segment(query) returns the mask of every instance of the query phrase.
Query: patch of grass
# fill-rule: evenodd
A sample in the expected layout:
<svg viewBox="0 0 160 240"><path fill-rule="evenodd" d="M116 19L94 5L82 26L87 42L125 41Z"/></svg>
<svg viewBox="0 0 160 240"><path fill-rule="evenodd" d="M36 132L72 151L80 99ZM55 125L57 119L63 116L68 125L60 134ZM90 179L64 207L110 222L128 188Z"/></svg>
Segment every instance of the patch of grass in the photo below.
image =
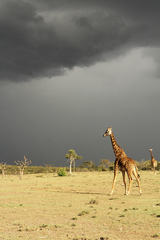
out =
<svg viewBox="0 0 160 240"><path fill-rule="evenodd" d="M41 229L46 228L48 225L47 224L43 224L38 227Z"/></svg>
<svg viewBox="0 0 160 240"><path fill-rule="evenodd" d="M21 226L21 224L19 223L14 223L13 225L17 226Z"/></svg>
<svg viewBox="0 0 160 240"><path fill-rule="evenodd" d="M100 237L100 240L109 240L109 238L107 237L103 238L105 237Z"/></svg>
<svg viewBox="0 0 160 240"><path fill-rule="evenodd" d="M98 204L99 203L98 200L94 199L91 199L89 203L90 204Z"/></svg>
<svg viewBox="0 0 160 240"><path fill-rule="evenodd" d="M153 238L159 238L159 235L157 234L152 235L154 236L150 236Z"/></svg>
<svg viewBox="0 0 160 240"><path fill-rule="evenodd" d="M156 214L157 213L152 213L149 215L154 216L156 216ZM160 216L160 215L157 215L158 216Z"/></svg>
<svg viewBox="0 0 160 240"><path fill-rule="evenodd" d="M115 198L113 197L108 200L117 200L119 198Z"/></svg>
<svg viewBox="0 0 160 240"><path fill-rule="evenodd" d="M73 223L73 224L70 225L73 227L75 227L77 225Z"/></svg>
<svg viewBox="0 0 160 240"><path fill-rule="evenodd" d="M78 214L78 216L82 216L90 213L88 212L90 211L82 211L82 212Z"/></svg>
<svg viewBox="0 0 160 240"><path fill-rule="evenodd" d="M77 217L74 217L70 220L77 220Z"/></svg>
<svg viewBox="0 0 160 240"><path fill-rule="evenodd" d="M132 210L137 210L139 209L134 207Z"/></svg>
<svg viewBox="0 0 160 240"><path fill-rule="evenodd" d="M61 228L61 226L59 225L54 225L55 228Z"/></svg>

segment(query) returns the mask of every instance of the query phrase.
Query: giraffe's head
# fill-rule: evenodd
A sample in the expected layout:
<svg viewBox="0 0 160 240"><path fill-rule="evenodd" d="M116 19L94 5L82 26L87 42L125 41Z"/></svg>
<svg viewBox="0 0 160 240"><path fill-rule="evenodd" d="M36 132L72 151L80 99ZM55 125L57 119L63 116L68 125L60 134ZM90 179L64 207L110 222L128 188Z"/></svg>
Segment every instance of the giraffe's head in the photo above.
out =
<svg viewBox="0 0 160 240"><path fill-rule="evenodd" d="M149 149L149 150L151 153L153 149Z"/></svg>
<svg viewBox="0 0 160 240"><path fill-rule="evenodd" d="M108 128L104 134L103 133L103 137L108 136L110 136L112 132L112 127L108 127Z"/></svg>

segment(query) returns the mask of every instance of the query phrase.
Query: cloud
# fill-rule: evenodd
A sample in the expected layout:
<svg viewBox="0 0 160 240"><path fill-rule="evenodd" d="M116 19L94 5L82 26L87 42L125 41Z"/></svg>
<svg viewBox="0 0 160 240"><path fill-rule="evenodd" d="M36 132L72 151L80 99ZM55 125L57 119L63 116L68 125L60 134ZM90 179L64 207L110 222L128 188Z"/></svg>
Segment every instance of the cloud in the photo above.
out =
<svg viewBox="0 0 160 240"><path fill-rule="evenodd" d="M48 1L34 0L30 1L14 0L11 1L7 0L0 3L0 27L1 31L0 42L1 53L0 58L0 81L6 80L17 81L27 81L30 79L44 77L50 77L64 74L65 70L74 68L76 66L84 67L85 66L90 66L98 62L109 60L125 53L131 48L138 47L159 47L160 40L159 25L159 17L158 10L160 6L159 1L133 1L127 1L114 1L114 4L110 1L86 1L87 3L80 1Z"/></svg>
<svg viewBox="0 0 160 240"><path fill-rule="evenodd" d="M144 56L146 49L140 48L131 51L127 54L119 57L107 63L97 63L93 67L87 68L75 67L73 71L68 70L66 75L50 79L45 78L40 81L25 82L20 84L0 82L0 95L1 109L0 113L2 129L1 132L1 142L0 153L2 161L8 164L13 164L15 160L21 159L25 155L32 160L32 165L41 165L49 163L55 164L55 166L67 166L65 155L71 148L75 149L77 153L83 157L83 161L87 161L90 159L98 165L101 158L108 158L112 161L115 160L109 137L105 139L101 136L108 126L112 125L117 142L126 152L128 156L138 160L144 158L145 160L150 158L148 149L152 146L155 152L155 157L158 156L159 145L159 82L153 76L155 69L155 65L153 58ZM77 166L82 163L77 162Z"/></svg>

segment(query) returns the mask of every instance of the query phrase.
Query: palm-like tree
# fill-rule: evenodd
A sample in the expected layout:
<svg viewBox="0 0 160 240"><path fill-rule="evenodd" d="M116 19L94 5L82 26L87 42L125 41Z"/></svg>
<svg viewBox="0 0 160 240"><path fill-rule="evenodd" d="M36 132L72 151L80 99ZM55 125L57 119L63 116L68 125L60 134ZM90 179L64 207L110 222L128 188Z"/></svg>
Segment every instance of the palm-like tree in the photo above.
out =
<svg viewBox="0 0 160 240"><path fill-rule="evenodd" d="M71 168L73 164L74 172L75 170L75 160L77 159L78 160L82 159L82 157L77 155L75 151L76 150L70 149L68 154L65 155L65 157L69 160L70 164L70 175L71 173Z"/></svg>

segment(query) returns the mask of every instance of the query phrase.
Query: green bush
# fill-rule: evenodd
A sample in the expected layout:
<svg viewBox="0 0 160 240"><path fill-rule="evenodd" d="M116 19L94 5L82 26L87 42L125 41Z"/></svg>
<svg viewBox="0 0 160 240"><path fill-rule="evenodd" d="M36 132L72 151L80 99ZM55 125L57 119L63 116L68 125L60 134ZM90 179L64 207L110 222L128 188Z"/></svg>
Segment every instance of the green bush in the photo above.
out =
<svg viewBox="0 0 160 240"><path fill-rule="evenodd" d="M157 166L156 170L160 170L160 162L157 161Z"/></svg>
<svg viewBox="0 0 160 240"><path fill-rule="evenodd" d="M66 175L66 170L63 168L61 168L59 169L57 174L59 175L57 176L66 176L67 174Z"/></svg>
<svg viewBox="0 0 160 240"><path fill-rule="evenodd" d="M151 170L151 160L147 160L145 161L142 159L140 163L136 162L137 166L139 170Z"/></svg>
<svg viewBox="0 0 160 240"><path fill-rule="evenodd" d="M115 170L114 169L114 163L111 163L109 167L109 171Z"/></svg>

